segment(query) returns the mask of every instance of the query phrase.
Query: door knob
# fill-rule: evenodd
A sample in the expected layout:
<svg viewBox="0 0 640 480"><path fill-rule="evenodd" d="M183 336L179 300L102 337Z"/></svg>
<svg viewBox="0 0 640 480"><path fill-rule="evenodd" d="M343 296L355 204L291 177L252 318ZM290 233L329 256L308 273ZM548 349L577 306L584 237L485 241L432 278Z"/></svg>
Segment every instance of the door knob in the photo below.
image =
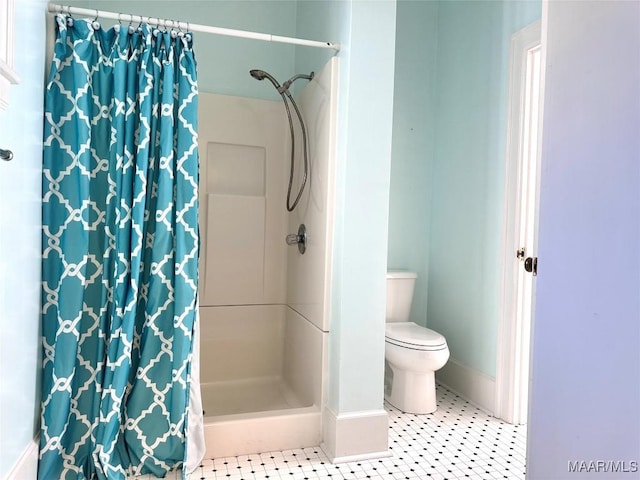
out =
<svg viewBox="0 0 640 480"><path fill-rule="evenodd" d="M534 276L537 275L537 261L538 261L537 257L527 257L524 261L524 267L526 271L533 274Z"/></svg>

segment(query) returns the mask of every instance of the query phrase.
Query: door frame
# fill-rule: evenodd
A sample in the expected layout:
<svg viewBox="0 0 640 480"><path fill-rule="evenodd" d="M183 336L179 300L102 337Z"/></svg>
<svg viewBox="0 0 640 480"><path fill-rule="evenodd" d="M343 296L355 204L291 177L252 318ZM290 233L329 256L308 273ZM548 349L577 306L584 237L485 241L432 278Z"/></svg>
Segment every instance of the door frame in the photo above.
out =
<svg viewBox="0 0 640 480"><path fill-rule="evenodd" d="M541 21L536 21L513 35L511 39L509 61L509 85L505 163L506 161L503 219L503 235L501 269L501 296L499 304L499 319L497 345L494 415L512 424L525 424L527 419L531 341L530 332L532 322L522 322L516 314L517 298L515 259L518 239L516 228L520 221L519 181L521 158L521 136L527 55L529 51L537 46L542 46L541 59L540 102L538 133L538 144L541 145L544 89L545 51L542 42L542 34ZM538 179L536 199L535 229L538 223L540 151L538 147L537 167L538 171ZM535 244L533 253L528 251L527 255L535 255ZM535 297L535 291L531 294Z"/></svg>

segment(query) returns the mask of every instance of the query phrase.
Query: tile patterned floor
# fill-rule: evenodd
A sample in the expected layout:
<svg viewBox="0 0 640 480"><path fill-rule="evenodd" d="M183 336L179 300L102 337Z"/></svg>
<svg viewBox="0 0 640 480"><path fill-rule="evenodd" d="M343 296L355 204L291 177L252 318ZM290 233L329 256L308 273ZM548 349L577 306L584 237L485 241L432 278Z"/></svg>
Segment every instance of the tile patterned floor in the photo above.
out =
<svg viewBox="0 0 640 480"><path fill-rule="evenodd" d="M189 480L355 480L365 479L390 480L417 479L441 480L466 479L485 480L504 479L513 480L524 479L526 427L510 425L488 415L448 390L439 386L437 392L439 410L431 415L405 414L387 404L386 408L389 413L390 430L389 445L393 457L332 465L320 448L308 448L234 457L207 460L191 475Z"/></svg>

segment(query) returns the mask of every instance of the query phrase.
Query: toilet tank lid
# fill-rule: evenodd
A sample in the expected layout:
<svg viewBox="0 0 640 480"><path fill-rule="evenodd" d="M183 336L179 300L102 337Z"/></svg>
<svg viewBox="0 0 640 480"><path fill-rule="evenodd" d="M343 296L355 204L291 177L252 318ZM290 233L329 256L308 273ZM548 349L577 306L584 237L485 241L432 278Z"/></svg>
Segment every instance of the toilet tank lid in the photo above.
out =
<svg viewBox="0 0 640 480"><path fill-rule="evenodd" d="M408 279L417 278L417 273L409 271L397 270L392 270L387 272L387 278L402 279Z"/></svg>

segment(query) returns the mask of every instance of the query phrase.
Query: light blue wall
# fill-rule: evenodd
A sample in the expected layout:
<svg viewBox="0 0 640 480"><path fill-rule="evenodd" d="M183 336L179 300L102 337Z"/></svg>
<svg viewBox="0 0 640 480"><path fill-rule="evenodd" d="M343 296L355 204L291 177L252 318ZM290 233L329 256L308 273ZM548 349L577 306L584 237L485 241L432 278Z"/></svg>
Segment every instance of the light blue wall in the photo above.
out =
<svg viewBox="0 0 640 480"><path fill-rule="evenodd" d="M397 5L396 32L396 47L390 203L389 210L389 242L388 263L389 269L401 269L415 271L418 275L410 320L426 326L427 316L428 269L428 247L431 194L430 183L430 168L433 160L435 120L437 41L438 2L399 0Z"/></svg>
<svg viewBox="0 0 640 480"><path fill-rule="evenodd" d="M201 91L275 100L281 99L272 85L250 78L248 71L254 68L266 70L282 83L294 74L294 47L289 45L200 33L196 33L194 48L198 64L199 87ZM199 24L287 36L296 36L296 2L291 0L265 0L255 1L233 0L200 1L194 0L155 1L143 0L128 1L120 0L73 0L62 3L74 6L186 21ZM105 26L114 22L105 20Z"/></svg>
<svg viewBox="0 0 640 480"><path fill-rule="evenodd" d="M346 107L348 103L350 64L350 50L352 5L350 1L338 2L328 2L311 0L299 5L297 16L297 36L304 38L325 38L329 41L340 43L342 48L338 55L339 82L338 103L338 151L339 164L344 165L346 145L345 126L347 122ZM344 249L341 242L335 241L333 247L333 272L331 288L330 339L327 363L329 372L326 377L326 391L328 406L335 412L339 412L342 380L340 375L341 361L341 351L345 349L342 332L339 323L342 307L340 295L342 287L341 263ZM296 71L304 71L314 68L314 64L326 61L329 52L305 49L298 47L296 51ZM345 187L344 174L336 175L336 199L343 196ZM335 226L334 239L342 235L341 224ZM335 169L340 173L344 167Z"/></svg>
<svg viewBox="0 0 640 480"><path fill-rule="evenodd" d="M504 171L509 41L512 33L540 18L541 1L469 1L445 0L438 2L399 0L398 5L394 113L389 232L389 267L416 271L418 276L410 320L436 329L447 337L454 360L492 376L495 372Z"/></svg>
<svg viewBox="0 0 640 480"><path fill-rule="evenodd" d="M534 322L527 462L528 480L567 479L592 479L620 480L640 477L640 259L640 61L640 2L549 2L543 138L536 312ZM569 462L617 462L631 472L613 471L609 463L578 473L569 473Z"/></svg>
<svg viewBox="0 0 640 480"><path fill-rule="evenodd" d="M503 188L505 165L504 152L505 148L509 41L511 34L539 18L541 13L541 2L453 1L440 1L438 18L437 87L435 117L435 150L432 167L430 212L428 305L427 324L447 337L453 360L491 376L495 376L496 344L500 295L500 268L502 240Z"/></svg>
<svg viewBox="0 0 640 480"><path fill-rule="evenodd" d="M344 46L340 53L339 115L332 297L329 356L328 391L329 407L337 414L381 410L383 405L385 280L387 243L389 184L392 130L396 1L304 2L298 4L298 36L339 42ZM296 56L297 67L302 70L312 67L311 63L320 62L326 53L317 52L308 58Z"/></svg>
<svg viewBox="0 0 640 480"><path fill-rule="evenodd" d="M352 5L351 39L348 45L350 61L346 102L342 104L344 122L339 125L337 212L335 239L339 254L334 260L334 278L339 277L339 289L334 289L332 299L337 308L332 319L332 329L337 329L340 340L333 349L331 360L338 360L329 374L331 379L338 379L339 391L338 413L381 409L383 405L384 340L389 184L391 149L395 39L395 23L396 5L394 1L355 1Z"/></svg>
<svg viewBox="0 0 640 480"><path fill-rule="evenodd" d="M497 327L501 200L502 196L503 166L502 142L498 134L502 129L502 90L506 88L502 48L506 48L501 35L502 2L449 2L440 3L439 19L437 76L438 80L436 118L436 147L433 165L431 219L428 325L446 336L453 359L494 376Z"/></svg>
<svg viewBox="0 0 640 480"><path fill-rule="evenodd" d="M15 3L16 24L23 27L17 29L16 70L21 80L20 84L11 86L9 110L0 111L0 148L12 150L15 156L11 162L0 161L0 478L4 478L31 443L39 427L40 302L41 210L41 181L43 104L45 0L20 0Z"/></svg>

